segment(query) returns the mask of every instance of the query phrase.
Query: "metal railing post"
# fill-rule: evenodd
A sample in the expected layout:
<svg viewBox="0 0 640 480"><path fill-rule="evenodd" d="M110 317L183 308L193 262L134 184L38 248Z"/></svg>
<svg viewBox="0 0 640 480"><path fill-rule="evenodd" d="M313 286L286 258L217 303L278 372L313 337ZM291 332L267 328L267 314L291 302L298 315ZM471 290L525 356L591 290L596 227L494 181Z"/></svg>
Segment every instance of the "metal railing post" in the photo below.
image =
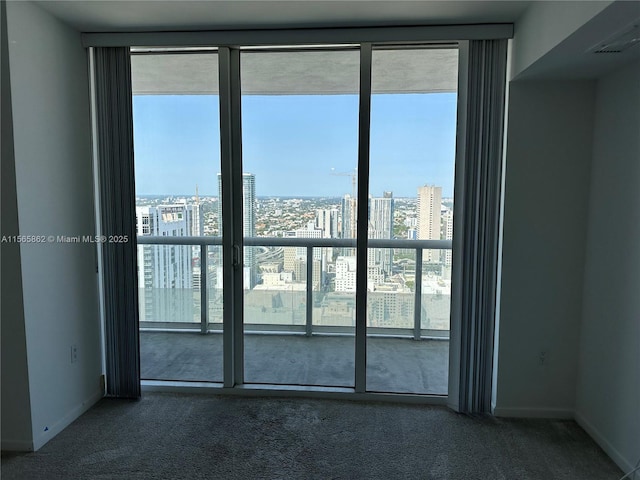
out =
<svg viewBox="0 0 640 480"><path fill-rule="evenodd" d="M200 275L201 317L201 334L207 334L209 324L208 317L209 312L208 303L208 292L207 283L208 275L207 277L208 269L208 246L202 243L200 246L201 251L200 254Z"/></svg>
<svg viewBox="0 0 640 480"><path fill-rule="evenodd" d="M306 271L307 280L306 287L306 334L308 337L312 336L313 326L313 246L307 246L306 249L307 254L306 256L307 260Z"/></svg>
<svg viewBox="0 0 640 480"><path fill-rule="evenodd" d="M414 311L414 330L413 334L414 340L419 340L421 335L421 325L422 281L422 273L423 251L420 247L416 249L415 264L415 278L414 282L415 286Z"/></svg>

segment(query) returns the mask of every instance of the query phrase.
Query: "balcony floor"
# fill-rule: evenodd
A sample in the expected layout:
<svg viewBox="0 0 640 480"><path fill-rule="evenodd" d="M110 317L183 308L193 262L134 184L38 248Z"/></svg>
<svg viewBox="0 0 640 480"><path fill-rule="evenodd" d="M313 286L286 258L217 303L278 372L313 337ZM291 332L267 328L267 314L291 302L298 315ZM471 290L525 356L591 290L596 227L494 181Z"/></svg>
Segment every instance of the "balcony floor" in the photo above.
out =
<svg viewBox="0 0 640 480"><path fill-rule="evenodd" d="M314 336L271 334L246 334L245 339L245 383L352 387L354 383L354 336ZM369 337L367 355L367 391L430 394L447 394L449 342L444 340L424 340L416 341L412 339ZM204 335L198 333L145 331L140 333L141 353L141 378L147 380L202 381L222 382L222 335L215 333Z"/></svg>

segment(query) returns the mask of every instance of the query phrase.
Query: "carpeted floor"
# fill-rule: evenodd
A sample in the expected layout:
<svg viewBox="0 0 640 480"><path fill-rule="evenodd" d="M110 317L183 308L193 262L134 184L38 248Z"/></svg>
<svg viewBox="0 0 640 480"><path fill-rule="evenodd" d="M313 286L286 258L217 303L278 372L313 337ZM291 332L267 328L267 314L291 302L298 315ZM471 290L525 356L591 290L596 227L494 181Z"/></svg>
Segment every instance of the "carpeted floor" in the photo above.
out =
<svg viewBox="0 0 640 480"><path fill-rule="evenodd" d="M139 402L104 399L36 453L2 455L2 480L114 479L348 479L553 480L557 479L596 480L618 480L623 474L574 421L544 420L513 420L467 417L439 407L326 400L263 398L147 393Z"/></svg>

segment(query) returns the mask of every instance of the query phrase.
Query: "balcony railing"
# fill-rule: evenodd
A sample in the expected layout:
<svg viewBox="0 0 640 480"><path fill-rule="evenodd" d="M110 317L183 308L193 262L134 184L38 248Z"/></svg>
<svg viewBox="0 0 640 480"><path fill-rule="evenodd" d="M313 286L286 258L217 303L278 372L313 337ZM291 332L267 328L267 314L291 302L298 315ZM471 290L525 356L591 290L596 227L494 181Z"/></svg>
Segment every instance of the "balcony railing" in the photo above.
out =
<svg viewBox="0 0 640 480"><path fill-rule="evenodd" d="M279 237L247 237L243 239L244 247L297 247L306 249L306 285L305 290L306 308L304 325L245 323L245 332L297 333L309 336L316 334L353 334L353 326L340 326L318 325L313 323L313 309L314 305L313 292L313 249L329 247L340 248L356 248L356 239L330 239ZM449 250L453 247L451 240L418 240L368 239L367 245L368 249L396 249L413 250L415 254L413 328L381 327L367 327L367 335L412 337L416 339L427 338L449 340L449 329L422 329L423 254L423 250ZM200 262L200 324L198 330L202 333L222 331L222 322L210 322L208 303L208 246L222 246L222 238L210 236L137 236L137 245L197 246L201 247ZM193 330L193 324L180 324L170 321L145 321L143 329L179 330Z"/></svg>

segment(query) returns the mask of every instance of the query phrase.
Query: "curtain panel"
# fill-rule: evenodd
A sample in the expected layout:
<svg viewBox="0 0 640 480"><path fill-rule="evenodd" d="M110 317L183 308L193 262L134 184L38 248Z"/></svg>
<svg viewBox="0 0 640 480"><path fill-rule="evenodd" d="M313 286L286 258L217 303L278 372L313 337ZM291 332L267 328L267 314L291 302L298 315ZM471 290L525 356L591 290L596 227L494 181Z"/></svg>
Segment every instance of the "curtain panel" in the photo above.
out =
<svg viewBox="0 0 640 480"><path fill-rule="evenodd" d="M505 107L507 40L473 40L469 42L468 59L468 73L466 79L467 104L466 109L467 124L465 141L463 222L462 245L459 261L462 267L460 357L459 410L466 413L489 413L491 409L498 256L500 220L503 136Z"/></svg>
<svg viewBox="0 0 640 480"><path fill-rule="evenodd" d="M101 244L105 327L106 385L108 396L124 398L137 398L141 396L140 377L138 298L137 260L132 109L132 97L129 49L124 47L94 47L94 61L98 172L98 184L100 207L100 233L108 239Z"/></svg>

